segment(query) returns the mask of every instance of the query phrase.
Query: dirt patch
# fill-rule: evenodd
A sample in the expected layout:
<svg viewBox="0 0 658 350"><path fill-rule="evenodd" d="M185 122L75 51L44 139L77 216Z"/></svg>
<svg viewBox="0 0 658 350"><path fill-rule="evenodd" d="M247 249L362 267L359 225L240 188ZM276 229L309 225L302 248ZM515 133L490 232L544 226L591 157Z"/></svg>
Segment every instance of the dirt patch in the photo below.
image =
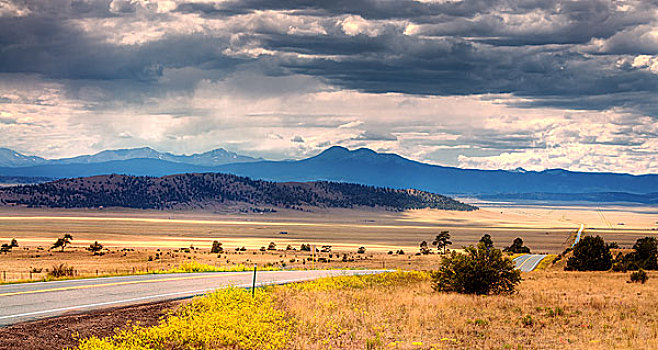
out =
<svg viewBox="0 0 658 350"><path fill-rule="evenodd" d="M157 324L158 320L169 310L186 301L170 301L168 302L153 303L135 306L110 309L83 314L70 315L14 325L0 329L0 350L26 349L43 350L59 350L68 347L75 347L78 343L74 334L78 333L80 338L93 336L102 337L113 335L116 328L125 327L128 322L148 326Z"/></svg>

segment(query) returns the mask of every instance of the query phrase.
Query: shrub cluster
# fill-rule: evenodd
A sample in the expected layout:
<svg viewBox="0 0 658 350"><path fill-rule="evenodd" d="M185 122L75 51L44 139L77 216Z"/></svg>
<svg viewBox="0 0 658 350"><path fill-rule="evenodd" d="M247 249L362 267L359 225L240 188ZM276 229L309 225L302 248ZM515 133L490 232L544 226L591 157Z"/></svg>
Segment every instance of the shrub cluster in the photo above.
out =
<svg viewBox="0 0 658 350"><path fill-rule="evenodd" d="M520 271L514 269L514 264L512 260L504 256L500 250L494 248L486 242L479 242L478 247L470 246L465 248L466 254L460 254L453 251L450 256L446 257L438 270L432 273L433 287L436 291L472 294L510 294L514 292L515 287L521 280Z"/></svg>

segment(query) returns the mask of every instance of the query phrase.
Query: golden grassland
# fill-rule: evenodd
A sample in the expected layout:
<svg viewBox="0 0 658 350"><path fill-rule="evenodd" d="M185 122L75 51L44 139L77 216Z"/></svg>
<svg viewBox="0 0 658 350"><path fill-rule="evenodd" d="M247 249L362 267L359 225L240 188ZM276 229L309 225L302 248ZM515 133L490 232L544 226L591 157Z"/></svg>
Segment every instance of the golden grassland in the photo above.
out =
<svg viewBox="0 0 658 350"><path fill-rule="evenodd" d="M613 241L630 248L637 238L658 234L656 209L649 207L563 207L487 205L475 212L457 212L434 210L413 210L402 212L378 210L316 209L313 213L285 210L271 214L237 214L196 211L161 211L124 209L98 210L89 209L83 210L0 208L0 243L16 238L21 246L8 254L0 254L0 282L43 278L54 265L65 264L72 266L80 276L134 273L140 271L167 270L190 259L214 266L251 265L255 264L294 268L371 268L432 269L440 259L435 256L416 257L419 242L424 240L430 242L439 231L448 230L452 235L452 249L475 243L484 233L490 233L498 247L506 247L517 237L522 237L533 252L559 253L572 242L580 223L586 224L588 234L601 234L608 242ZM307 252L282 251L289 244L298 249L301 243L332 246L333 253L312 257ZM66 233L74 235L73 245L64 252L48 250L57 238ZM97 240L108 249L103 256L94 256L83 249ZM208 253L213 240L222 242L227 253L219 255ZM259 248L268 246L269 242L275 242L279 251L262 253ZM402 249L406 254L390 256L386 253ZM360 245L366 248L366 254L355 254ZM235 252L235 247L247 247L248 252ZM348 254L348 261L342 261L343 254ZM192 246L200 249L184 250Z"/></svg>
<svg viewBox="0 0 658 350"><path fill-rule="evenodd" d="M175 248L189 246L209 246L216 238L230 246L244 246L254 249L274 240L278 245L309 243L320 245L329 244L335 248L354 249L364 245L371 250L386 251L399 248L416 248L420 241L430 239L443 230L450 230L455 248L470 244L487 232L502 246L520 236L533 251L560 253L582 223L586 226L587 232L601 235L607 240L630 246L638 238L658 233L658 210L654 207L572 207L512 206L486 204L474 212L461 212L434 210L411 210L402 212L362 209L315 209L311 212L288 210L267 214L238 214L201 211L165 211L122 209L54 209L0 208L0 242L15 238L27 246L47 246L64 233L71 233L76 239L75 244L87 245L97 240L107 246L123 248Z"/></svg>
<svg viewBox="0 0 658 350"><path fill-rule="evenodd" d="M651 349L658 348L658 286L653 273L645 285L626 283L628 274L605 272L541 272L525 273L516 294L509 296L480 296L439 293L432 290L428 274L423 272L398 272L371 276L329 278L305 283L260 289L252 299L249 291L234 289L222 290L208 296L199 298L175 311L156 327L146 328L134 326L118 331L115 337L104 339L82 339L79 350L118 349L195 349L199 348L234 349Z"/></svg>
<svg viewBox="0 0 658 350"><path fill-rule="evenodd" d="M278 246L276 251L261 251L255 248L244 252L238 252L232 247L226 247L224 252L220 254L211 253L208 247L191 249L184 247L177 249L139 248L132 250L113 248L105 249L103 256L95 256L90 252L81 247L66 248L63 252L58 250L49 251L45 248L24 247L14 248L9 254L0 254L0 283L34 280L42 280L54 266L64 264L74 268L76 277L142 273L150 273L172 270L184 264L197 263L215 267L219 270L229 270L246 266L251 269L255 263L261 270L268 267L294 269L350 269L359 268L418 269L427 270L435 268L440 262L441 256L437 254L418 256L418 249L406 250L404 255L391 254L387 252L366 250L365 254L358 254L356 249L347 249L335 250L330 253L322 252L313 253L299 250L300 246L296 245L294 250L285 251L285 246ZM345 255L347 261L342 261ZM267 242L262 243L267 246Z"/></svg>

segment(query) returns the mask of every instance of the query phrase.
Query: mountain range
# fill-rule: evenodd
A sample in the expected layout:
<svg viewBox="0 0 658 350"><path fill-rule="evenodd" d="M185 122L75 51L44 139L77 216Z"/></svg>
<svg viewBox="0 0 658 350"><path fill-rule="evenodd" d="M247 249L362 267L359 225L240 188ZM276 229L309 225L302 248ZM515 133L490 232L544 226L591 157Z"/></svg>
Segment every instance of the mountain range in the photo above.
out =
<svg viewBox="0 0 658 350"><path fill-rule="evenodd" d="M85 155L69 158L51 159L47 159L36 156L26 156L7 148L0 148L0 167L27 167L41 165L87 164L93 164L98 163L136 159L156 159L176 163L180 163L210 167L230 163L252 162L262 160L261 158L254 158L227 151L222 148L215 149L204 153L200 153L189 155L177 155L170 153L165 153L157 151L149 147L144 147L140 148L107 150L91 155Z"/></svg>
<svg viewBox="0 0 658 350"><path fill-rule="evenodd" d="M242 156L222 150L190 156L177 156L148 149L107 151L94 155L43 162L35 165L33 157L19 155L14 157L31 166L5 166L0 168L0 176L35 176L55 178L81 177L115 173L142 176L160 176L183 173L218 172L250 177L256 179L280 182L303 181L322 181L345 182L400 189L411 188L436 193L480 196L498 194L561 193L565 196L544 196L548 199L573 195L575 199L584 193L607 193L607 195L589 196L585 200L599 201L632 200L637 197L622 195L655 193L658 189L658 174L639 175L593 172L577 172L560 169L553 169L541 171L511 170L485 170L438 166L410 160L395 154L380 153L364 148L353 150L334 146L313 157L300 160L269 161ZM216 160L209 160L213 152L220 154Z"/></svg>

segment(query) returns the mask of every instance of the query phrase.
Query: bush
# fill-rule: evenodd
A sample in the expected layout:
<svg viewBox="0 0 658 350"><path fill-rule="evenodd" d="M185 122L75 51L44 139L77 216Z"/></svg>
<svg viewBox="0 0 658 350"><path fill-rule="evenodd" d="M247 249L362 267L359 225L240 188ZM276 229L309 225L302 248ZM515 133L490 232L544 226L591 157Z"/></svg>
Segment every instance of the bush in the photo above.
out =
<svg viewBox="0 0 658 350"><path fill-rule="evenodd" d="M455 292L469 294L510 294L514 292L515 287L521 280L521 272L514 269L514 264L512 260L503 256L502 252L498 249L492 248L487 249L487 245L481 242L477 247L470 246L465 249L467 254L459 254L453 251L449 257L445 258L439 270L432 273L433 288L437 291L448 292Z"/></svg>
<svg viewBox="0 0 658 350"><path fill-rule="evenodd" d="M637 266L646 270L658 270L658 240L654 237L646 237L637 240L633 247L634 251L633 255L633 259L637 265Z"/></svg>
<svg viewBox="0 0 658 350"><path fill-rule="evenodd" d="M529 248L523 245L524 243L522 239L523 238L518 237L513 241L512 245L504 249L505 252L516 253L516 254L523 253L528 254L531 252Z"/></svg>
<svg viewBox="0 0 658 350"><path fill-rule="evenodd" d="M630 282L635 283L639 283L644 284L648 280L648 276L646 272L642 269L641 268L637 271L631 273L630 278Z"/></svg>
<svg viewBox="0 0 658 350"><path fill-rule="evenodd" d="M212 243L211 251L209 252L216 254L222 253L224 250L221 242L220 242L216 240Z"/></svg>
<svg viewBox="0 0 658 350"><path fill-rule="evenodd" d="M612 255L608 247L600 236L593 237L591 236L585 236L574 247L573 252L573 256L568 259L565 270L588 271L608 271L612 266Z"/></svg>
<svg viewBox="0 0 658 350"><path fill-rule="evenodd" d="M53 266L51 271L48 272L48 276L51 277L55 278L68 277L72 277L75 275L75 271L73 267L65 264L61 264L59 265L55 265Z"/></svg>
<svg viewBox="0 0 658 350"><path fill-rule="evenodd" d="M491 249L494 247L494 243L490 235L488 234L484 234L481 238L479 242L479 243L483 244L485 249Z"/></svg>

